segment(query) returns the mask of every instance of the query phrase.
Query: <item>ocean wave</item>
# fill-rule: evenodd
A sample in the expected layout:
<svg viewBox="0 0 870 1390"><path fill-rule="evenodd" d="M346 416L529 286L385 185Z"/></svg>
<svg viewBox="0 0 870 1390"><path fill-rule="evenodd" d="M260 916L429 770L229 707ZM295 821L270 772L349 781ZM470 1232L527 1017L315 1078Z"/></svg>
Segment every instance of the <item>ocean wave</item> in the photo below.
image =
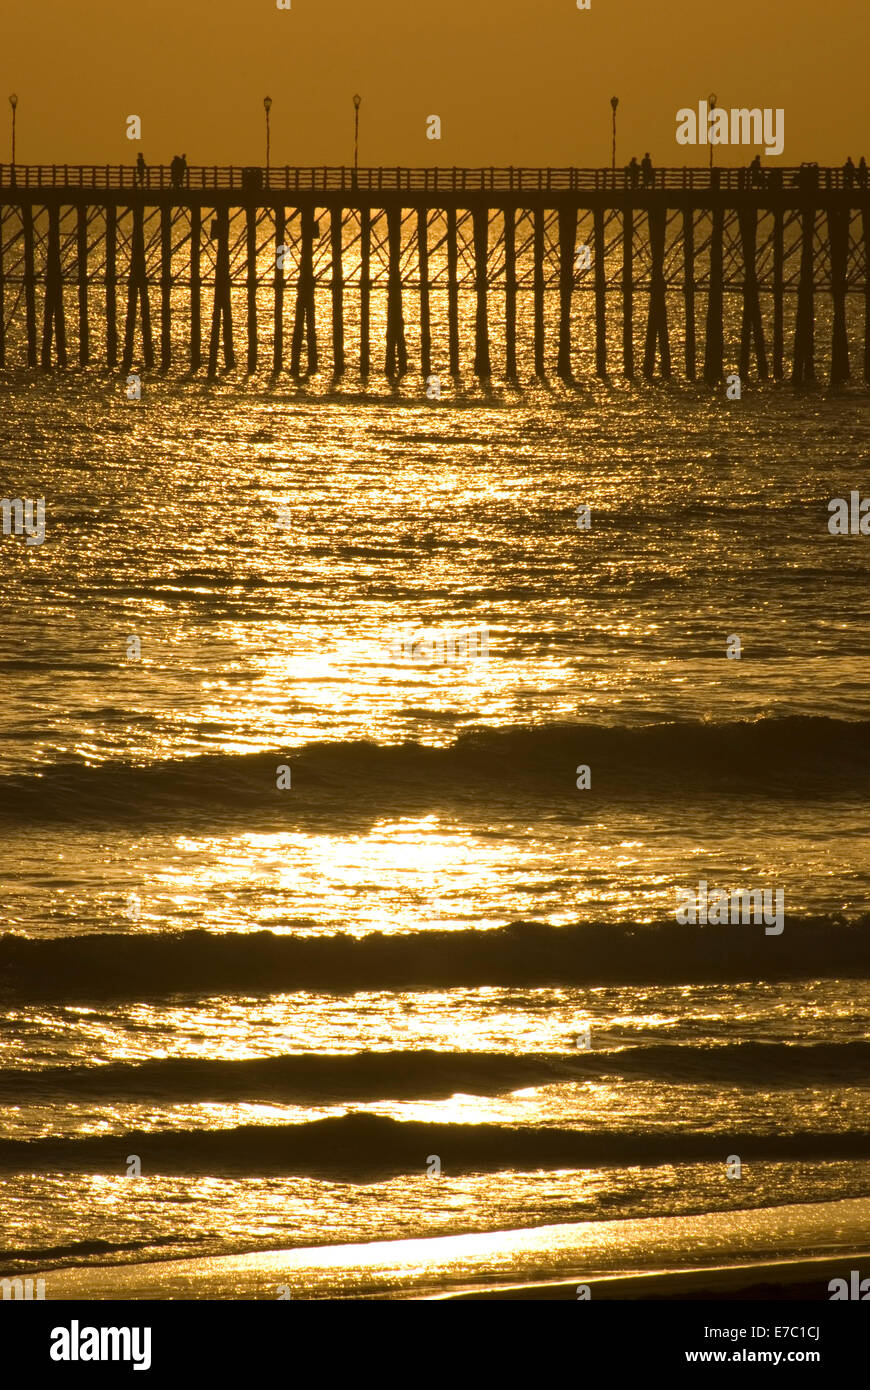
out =
<svg viewBox="0 0 870 1390"><path fill-rule="evenodd" d="M488 1095L517 1088L614 1077L686 1083L724 1083L774 1087L828 1083L835 1086L870 1084L870 1042L835 1043L744 1042L710 1047L685 1044L657 1044L614 1049L516 1055L501 1053L396 1050L342 1054L308 1053L249 1059L167 1058L92 1066L7 1070L0 1073L0 1099L6 1104L44 1103L51 1098L76 1102L109 1097L115 1102L144 1100L168 1103L266 1101L330 1103L343 1100L413 1099L449 1096L457 1092Z"/></svg>
<svg viewBox="0 0 870 1390"><path fill-rule="evenodd" d="M175 933L124 932L41 938L10 934L0 937L0 997L22 1000L148 999L174 995L271 994L313 989L342 994L379 989L407 991L438 988L499 986L523 988L569 985L711 983L812 978L870 978L870 917L786 917L783 935L773 938L756 926L684 926L670 920L655 924L593 923L560 926L520 921L500 928L368 935L294 936L269 932L215 933L198 930Z"/></svg>
<svg viewBox="0 0 870 1390"><path fill-rule="evenodd" d="M189 1245L194 1246L202 1243L202 1237L182 1235L162 1238L158 1237L123 1241L113 1241L94 1238L42 1247L0 1248L0 1270L7 1269L11 1261L43 1264L48 1261L76 1263L95 1255L112 1255L135 1254L141 1256L141 1252L159 1251L161 1247L169 1247Z"/></svg>
<svg viewBox="0 0 870 1390"><path fill-rule="evenodd" d="M498 783L500 793L575 798L575 768L582 763L592 767L592 785L585 800L728 795L806 798L865 794L870 786L870 722L807 716L781 716L748 721L660 723L633 727L561 722L532 727L469 728L445 748L412 741L384 746L365 740L312 744L251 754L208 754L141 765L118 761L93 765L71 759L51 764L35 773L0 777L0 817L15 821L62 821L135 822L157 818L238 816L287 819L297 815L372 815L386 795L422 802L468 797L478 785ZM292 795L276 787L276 768L286 762L292 769Z"/></svg>
<svg viewBox="0 0 870 1390"><path fill-rule="evenodd" d="M81 1138L0 1141L0 1171L124 1174L130 1153L141 1157L143 1174L274 1176L297 1173L360 1181L380 1180L407 1173L425 1173L432 1156L438 1156L443 1172L506 1171L696 1163L714 1161L724 1165L728 1155L738 1153L743 1163L795 1160L818 1161L865 1159L870 1149L870 1131L799 1131L786 1134L766 1134L729 1128L721 1131L579 1131L537 1126L518 1127L489 1124L454 1124L401 1121L366 1113L353 1113L304 1123L211 1130L141 1131Z"/></svg>

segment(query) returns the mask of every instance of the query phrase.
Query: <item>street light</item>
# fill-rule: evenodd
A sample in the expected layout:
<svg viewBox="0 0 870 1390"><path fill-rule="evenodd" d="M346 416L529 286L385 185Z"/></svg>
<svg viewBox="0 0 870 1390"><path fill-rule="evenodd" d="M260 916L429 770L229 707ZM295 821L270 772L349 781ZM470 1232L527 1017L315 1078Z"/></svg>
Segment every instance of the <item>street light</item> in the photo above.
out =
<svg viewBox="0 0 870 1390"><path fill-rule="evenodd" d="M16 110L18 102L17 95L14 93L9 96L9 101L12 111L11 144L11 160L14 182L14 169L16 161Z"/></svg>
<svg viewBox="0 0 870 1390"><path fill-rule="evenodd" d="M358 170L358 154L359 132L359 110L362 97L356 93L353 98L355 113L354 155L354 181L356 181Z"/></svg>
<svg viewBox="0 0 870 1390"><path fill-rule="evenodd" d="M612 111L612 169L614 177L614 187L615 185L616 155L616 113L619 102L618 96L613 96L610 100Z"/></svg>
<svg viewBox="0 0 870 1390"><path fill-rule="evenodd" d="M266 181L268 186L269 179L270 157L270 112L272 104L272 98L268 95L263 98L263 103L265 111L266 127Z"/></svg>
<svg viewBox="0 0 870 1390"><path fill-rule="evenodd" d="M710 147L709 160L710 171L713 167L713 144L711 138L710 124L709 117L715 111L717 103L717 97L715 93L711 93L708 98L709 107L708 116L708 139Z"/></svg>

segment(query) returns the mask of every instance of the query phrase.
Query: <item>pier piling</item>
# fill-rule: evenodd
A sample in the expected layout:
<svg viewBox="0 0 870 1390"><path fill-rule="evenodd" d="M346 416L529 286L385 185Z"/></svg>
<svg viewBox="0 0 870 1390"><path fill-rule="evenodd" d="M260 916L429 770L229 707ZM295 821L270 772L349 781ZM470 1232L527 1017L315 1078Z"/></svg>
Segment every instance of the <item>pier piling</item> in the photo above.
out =
<svg viewBox="0 0 870 1390"><path fill-rule="evenodd" d="M89 280L88 273L88 208L80 203L76 210L76 259L78 302L78 333L79 337L78 358L80 365L87 365L90 360L89 310L88 299ZM2 307L0 307L0 319L2 319Z"/></svg>
<svg viewBox="0 0 870 1390"><path fill-rule="evenodd" d="M488 218L486 209L475 208L473 215L473 228L475 259L476 315L475 324L475 348L474 371L477 376L487 378L491 376L488 317Z"/></svg>

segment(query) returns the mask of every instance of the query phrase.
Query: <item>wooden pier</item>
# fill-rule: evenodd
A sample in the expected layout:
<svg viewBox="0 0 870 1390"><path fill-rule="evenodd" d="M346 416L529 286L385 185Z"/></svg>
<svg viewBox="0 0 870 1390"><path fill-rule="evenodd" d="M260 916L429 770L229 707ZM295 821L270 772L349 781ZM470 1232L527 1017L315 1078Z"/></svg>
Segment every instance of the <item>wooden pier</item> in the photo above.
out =
<svg viewBox="0 0 870 1390"><path fill-rule="evenodd" d="M424 382L436 368L458 376L465 342L469 369L480 378L518 379L520 323L528 307L530 359L535 373L576 380L581 354L592 376L670 377L674 371L715 385L728 373L809 383L822 371L832 385L870 377L870 191L839 169L769 169L759 181L746 168L656 170L649 186L610 169L190 168L177 186L165 168L151 168L141 183L133 166L0 166L0 371L97 364L126 373L133 368L217 372L236 367L238 350L248 373L289 370L299 377L327 369L336 379L352 368L364 379L376 368L397 380L411 370L411 336ZM373 300L383 298L381 343L372 344ZM434 338L435 305L444 301L444 340ZM317 336L326 294L331 332ZM459 314L466 295L472 296L464 334ZM357 338L351 342L347 325L351 298Z"/></svg>

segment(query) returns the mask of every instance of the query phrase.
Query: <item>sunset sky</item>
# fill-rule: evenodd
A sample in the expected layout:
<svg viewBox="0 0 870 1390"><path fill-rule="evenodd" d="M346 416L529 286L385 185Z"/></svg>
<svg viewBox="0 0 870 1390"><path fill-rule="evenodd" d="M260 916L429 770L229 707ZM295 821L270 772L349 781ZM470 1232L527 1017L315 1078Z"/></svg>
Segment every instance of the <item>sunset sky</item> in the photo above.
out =
<svg viewBox="0 0 870 1390"><path fill-rule="evenodd" d="M870 96L865 74L870 15L865 2L824 7L809 0L740 0L715 8L685 0L597 0L584 12L571 0L443 0L430 5L401 0L292 0L292 10L278 10L274 0L148 0L140 5L88 0L79 6L48 0L37 6L6 6L0 55L0 93L19 95L17 162L133 162L140 148L149 162L165 162L182 150L190 163L258 163L264 160L264 94L272 95L272 163L335 164L352 162L353 92L362 94L361 164L608 164L610 160L610 96L620 96L617 160L650 150L656 164L705 163L707 150L675 145L675 111L716 92L720 106L782 107L785 111L784 163L836 162L870 152ZM125 120L131 113L142 117L142 143L125 138ZM9 106L3 101L1 159L10 160ZM443 120L441 142L426 139L426 117L435 113ZM721 164L749 162L743 151L721 150Z"/></svg>

